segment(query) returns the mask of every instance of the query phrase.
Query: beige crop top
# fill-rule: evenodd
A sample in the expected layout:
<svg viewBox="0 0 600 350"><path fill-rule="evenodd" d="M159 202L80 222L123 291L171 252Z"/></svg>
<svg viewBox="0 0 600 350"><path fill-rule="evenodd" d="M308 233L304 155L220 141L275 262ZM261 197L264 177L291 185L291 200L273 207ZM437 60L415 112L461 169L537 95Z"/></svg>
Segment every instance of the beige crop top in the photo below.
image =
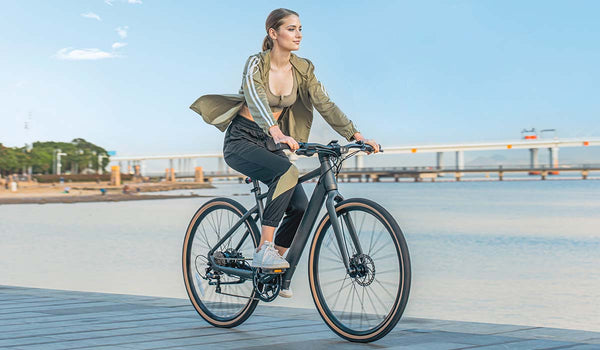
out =
<svg viewBox="0 0 600 350"><path fill-rule="evenodd" d="M272 93L270 88L267 83L266 89L266 93L269 105L273 113L280 112L283 108L288 107L292 105L296 102L297 96L298 85L297 83L295 74L292 74L293 78L293 86L292 91L289 95L283 96L277 96ZM268 83L268 76L267 81Z"/></svg>
<svg viewBox="0 0 600 350"><path fill-rule="evenodd" d="M283 109L291 106L295 103L297 99L298 85L295 74L292 74L293 78L293 86L292 91L289 95L283 96L277 96L272 93L268 84L268 75L267 78L267 83L265 87L267 99L275 120L279 118ZM251 116L248 108L245 103L241 111L238 113L247 119L254 121L253 117Z"/></svg>

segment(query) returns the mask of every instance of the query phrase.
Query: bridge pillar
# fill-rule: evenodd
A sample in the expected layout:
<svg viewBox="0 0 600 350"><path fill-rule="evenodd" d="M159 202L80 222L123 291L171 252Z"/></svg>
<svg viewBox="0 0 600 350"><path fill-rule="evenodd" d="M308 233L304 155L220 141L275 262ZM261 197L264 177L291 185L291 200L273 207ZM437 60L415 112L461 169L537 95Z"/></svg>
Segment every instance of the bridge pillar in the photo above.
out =
<svg viewBox="0 0 600 350"><path fill-rule="evenodd" d="M357 168L359 169L364 167L364 155L362 154L357 154L355 157L355 168Z"/></svg>
<svg viewBox="0 0 600 350"><path fill-rule="evenodd" d="M112 166L111 169L111 185L115 186L119 186L121 185L120 166Z"/></svg>
<svg viewBox="0 0 600 350"><path fill-rule="evenodd" d="M533 168L537 168L539 167L538 156L538 149L536 148L531 148L530 151L530 167Z"/></svg>
<svg viewBox="0 0 600 350"><path fill-rule="evenodd" d="M224 158L220 157L218 159L218 171L222 173L226 172L225 171L225 165Z"/></svg>
<svg viewBox="0 0 600 350"><path fill-rule="evenodd" d="M464 151L456 151L456 169L460 170L464 169Z"/></svg>
<svg viewBox="0 0 600 350"><path fill-rule="evenodd" d="M195 167L195 182L204 182L204 177L202 167Z"/></svg>
<svg viewBox="0 0 600 350"><path fill-rule="evenodd" d="M557 147L551 147L553 148L548 148L549 152L549 166L555 168L559 166L558 155L559 148Z"/></svg>
<svg viewBox="0 0 600 350"><path fill-rule="evenodd" d="M165 170L165 181L168 182L174 182L176 181L175 174L175 169L173 168L168 168L166 169Z"/></svg>
<svg viewBox="0 0 600 350"><path fill-rule="evenodd" d="M169 159L169 169L175 168L174 167L174 161L173 159Z"/></svg>
<svg viewBox="0 0 600 350"><path fill-rule="evenodd" d="M443 152L437 152L436 155L436 169L440 170L441 169L443 168L443 162L442 164L443 158Z"/></svg>

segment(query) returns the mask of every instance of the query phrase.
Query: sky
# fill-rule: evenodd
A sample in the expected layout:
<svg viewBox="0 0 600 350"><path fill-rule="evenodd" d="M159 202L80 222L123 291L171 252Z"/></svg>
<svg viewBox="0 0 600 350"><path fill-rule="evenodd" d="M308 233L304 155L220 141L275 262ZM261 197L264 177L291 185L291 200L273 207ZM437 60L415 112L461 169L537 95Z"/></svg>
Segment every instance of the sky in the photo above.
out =
<svg viewBox="0 0 600 350"><path fill-rule="evenodd" d="M201 95L212 93L238 93L246 58L260 51L265 32L264 22L271 9L284 6L299 12L304 35L298 55L309 58L315 64L317 77L324 83L332 100L353 120L363 135L387 147L436 143L461 143L518 139L523 128L556 129L558 137L600 137L600 30L599 1L252 1L64 0L2 1L0 17L0 142L7 146L22 146L33 141L68 141L81 137L121 156L133 155L220 152L224 133L206 123L188 106ZM343 140L316 114L310 141Z"/></svg>

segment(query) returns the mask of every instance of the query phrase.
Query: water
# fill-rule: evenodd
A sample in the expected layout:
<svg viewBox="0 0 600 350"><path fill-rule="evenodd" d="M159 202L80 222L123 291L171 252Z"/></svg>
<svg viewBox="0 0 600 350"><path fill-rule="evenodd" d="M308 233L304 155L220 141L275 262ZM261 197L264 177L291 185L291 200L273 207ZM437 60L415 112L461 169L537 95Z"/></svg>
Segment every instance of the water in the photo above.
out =
<svg viewBox="0 0 600 350"><path fill-rule="evenodd" d="M543 326L600 331L600 181L540 181L429 183L340 183L340 190L345 197L367 197L380 203L395 216L406 236L412 259L413 282L410 299L405 315L430 318ZM0 284L47 288L187 298L182 280L180 261L183 236L189 220L206 198L126 202L0 206ZM308 288L305 253L293 281L294 299L274 301L279 305L314 308ZM232 196L249 208L253 198L247 195L249 185L221 184L215 189L183 192ZM315 184L306 184L305 188L309 193Z"/></svg>

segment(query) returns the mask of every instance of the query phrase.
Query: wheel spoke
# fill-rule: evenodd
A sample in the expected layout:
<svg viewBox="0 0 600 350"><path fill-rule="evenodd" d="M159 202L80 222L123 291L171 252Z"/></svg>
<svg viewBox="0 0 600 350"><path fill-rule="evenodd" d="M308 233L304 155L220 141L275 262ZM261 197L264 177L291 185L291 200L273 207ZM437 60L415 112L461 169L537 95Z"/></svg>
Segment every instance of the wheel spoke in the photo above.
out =
<svg viewBox="0 0 600 350"><path fill-rule="evenodd" d="M253 311L245 306L256 301L249 299L253 294L253 285L251 280L236 284L221 284L227 282L236 282L239 278L222 274L220 276L222 293L216 293L216 285L210 285L209 281L201 277L197 279L190 275L190 284L196 291L196 299L197 303L211 319L228 320L233 320L244 310ZM238 211L227 205L213 206L197 219L196 228L188 242L189 267L193 274L200 273L201 276L206 273L204 269L208 268L207 254L212 248L213 244L221 240L224 234L228 232L241 217ZM235 242L239 242L239 251L244 258L250 256L256 243L252 232L252 225L247 222L243 222L239 226L216 251L223 252L228 249L233 249L237 247L231 246ZM250 236L249 240L241 239L245 236ZM204 258L196 259L197 255ZM216 278L210 281L216 282Z"/></svg>
<svg viewBox="0 0 600 350"><path fill-rule="evenodd" d="M400 302L397 295L404 276L401 272L402 264L394 235L399 234L392 231L395 224L392 219L370 209L365 209L364 205L350 206L338 211L338 218L344 247L339 247L331 222L317 235L317 255L319 262L312 267L318 276L317 287L321 292L316 296L327 306L322 312L330 313L333 321L349 334L363 334L376 331L387 320L389 315L399 309L396 304ZM355 272L355 277L350 277L336 247L345 249ZM349 225L345 218L352 222L356 232L352 233ZM363 246L362 255L358 254L357 245ZM342 280L335 277L342 273L346 276ZM352 234L356 234L357 242L352 241Z"/></svg>
<svg viewBox="0 0 600 350"><path fill-rule="evenodd" d="M329 257L321 256L320 258L325 260L334 262L343 264L341 257L338 256L338 259L336 259Z"/></svg>
<svg viewBox="0 0 600 350"><path fill-rule="evenodd" d="M332 238L325 247L335 256L339 259L337 260L340 261L342 260L341 255L338 250L332 248L330 245L332 243L333 239ZM335 234L333 234L329 236L335 236ZM337 246L337 240L336 242L336 248Z"/></svg>
<svg viewBox="0 0 600 350"><path fill-rule="evenodd" d="M344 288L345 282L346 284L347 278L350 276L346 276L343 281L342 283L342 287L337 291L334 291L331 296L334 294L338 294L337 295L333 304L331 308L334 309L336 305L340 295L341 295L341 292Z"/></svg>

